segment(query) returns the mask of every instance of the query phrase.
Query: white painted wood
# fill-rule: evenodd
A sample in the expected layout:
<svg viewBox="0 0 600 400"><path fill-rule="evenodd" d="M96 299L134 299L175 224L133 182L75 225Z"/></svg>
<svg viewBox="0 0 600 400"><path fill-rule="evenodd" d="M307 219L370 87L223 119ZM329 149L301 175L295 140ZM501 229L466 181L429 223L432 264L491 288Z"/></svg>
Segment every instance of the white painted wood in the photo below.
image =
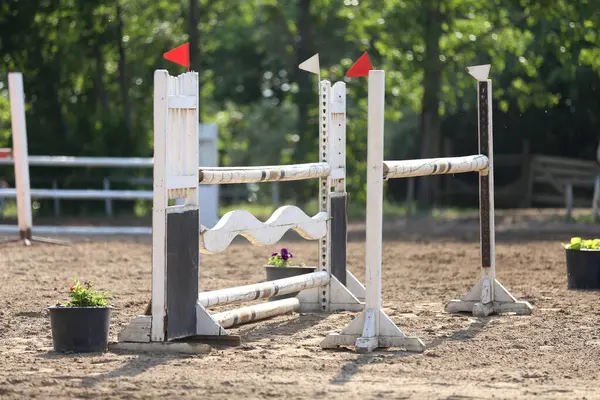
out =
<svg viewBox="0 0 600 400"><path fill-rule="evenodd" d="M491 245L490 254L490 267L482 266L480 279L461 300L452 300L446 306L446 311L450 313L469 312L478 317L484 317L493 313L512 312L519 314L531 314L533 308L528 302L516 300L496 279L495 262L495 239L494 194L493 141L492 96L492 85L491 80L487 79L488 67L484 80L480 72L470 73L479 81L486 81L487 87L487 109L482 111L478 100L478 118L479 120L481 113L487 113L488 119L487 133L489 142L488 147L489 168L480 172L481 175L489 174L489 210L487 227ZM480 98L480 89L478 83L477 88L478 99ZM478 136L480 141L482 132L478 131Z"/></svg>
<svg viewBox="0 0 600 400"><path fill-rule="evenodd" d="M320 162L322 163L311 163L277 166L241 167L203 167L199 168L200 174L200 184L222 184L245 183L254 183L284 181L304 180L323 177L329 174L331 169L328 163Z"/></svg>
<svg viewBox="0 0 600 400"><path fill-rule="evenodd" d="M198 165L204 167L218 167L218 128L216 123L203 123L199 125L199 161ZM218 221L219 217L219 185L200 185L198 188L198 194L200 209L200 220L202 224L210 228L214 227Z"/></svg>
<svg viewBox="0 0 600 400"><path fill-rule="evenodd" d="M298 310L300 306L300 301L296 298L289 298L280 300L258 304L214 314L211 316L224 328L228 328L251 322L262 320L276 316L286 314Z"/></svg>
<svg viewBox="0 0 600 400"><path fill-rule="evenodd" d="M361 312L340 334L334 333L330 334L321 342L320 346L327 349L334 348L341 346L354 346L358 352L370 352L378 348L403 348L411 352L423 352L427 346L417 337L411 337L404 334L382 310L372 312L372 320L378 320L379 334L375 336L363 336L369 334L371 324L367 319L367 311Z"/></svg>
<svg viewBox="0 0 600 400"><path fill-rule="evenodd" d="M333 182L335 192L343 194L346 190L346 97L346 86L344 82L336 82L331 89L330 102L330 141L329 140L330 150L330 164L332 169L330 177Z"/></svg>
<svg viewBox="0 0 600 400"><path fill-rule="evenodd" d="M318 149L319 159L320 163L326 163L331 170L331 152L330 137L334 137L330 133L330 125L332 117L329 108L330 104L331 84L328 80L324 80L319 82L319 97L318 101L319 113L319 145ZM327 220L326 234L319 239L318 247L319 253L318 270L327 272L331 276L331 222ZM318 189L318 202L320 212L330 216L331 214L331 188L332 184L331 177L328 175L320 177ZM323 286L319 295L319 300L321 303L321 311L328 311L330 304L330 286Z"/></svg>
<svg viewBox="0 0 600 400"><path fill-rule="evenodd" d="M472 172L483 171L488 168L488 157L481 155L469 155L471 156L408 160L392 161L384 161L384 179L415 177L433 175L450 174Z"/></svg>
<svg viewBox="0 0 600 400"><path fill-rule="evenodd" d="M154 108L153 112L154 118L154 154L153 185L154 194L152 216L152 227L153 231L152 240L152 319L151 340L157 342L165 341L166 291L166 221L167 195L167 142L168 124L167 101L169 82L168 72L164 70L156 70L154 76Z"/></svg>
<svg viewBox="0 0 600 400"><path fill-rule="evenodd" d="M471 66L466 68L466 71L473 77L478 81L483 81L488 80L488 78L491 66L490 64L484 64L486 65Z"/></svg>
<svg viewBox="0 0 600 400"><path fill-rule="evenodd" d="M417 338L408 338L385 314L382 310L382 283L381 279L382 261L383 186L383 164L385 88L385 72L380 70L370 70L369 75L368 100L368 134L367 157L367 204L366 227L366 278L365 309L339 334L330 334L321 343L322 348L333 348L341 345L354 346L357 351L366 352L374 351L378 347L387 347L391 345L405 348L410 351L424 351L425 345ZM382 322L386 325L381 329Z"/></svg>
<svg viewBox="0 0 600 400"><path fill-rule="evenodd" d="M346 273L346 286L351 293L358 299L361 301L365 301L366 292L366 288L351 272L347 270Z"/></svg>
<svg viewBox="0 0 600 400"><path fill-rule="evenodd" d="M108 344L111 351L117 351L147 353L185 354L209 354L212 350L212 346L206 344L194 342L156 342L144 343L122 342Z"/></svg>
<svg viewBox="0 0 600 400"><path fill-rule="evenodd" d="M567 198L565 200L566 204L566 216L569 220L570 219L572 218L573 206L573 185L569 183L569 184L566 185L565 197Z"/></svg>
<svg viewBox="0 0 600 400"><path fill-rule="evenodd" d="M366 272L365 276L366 290L366 309L380 309L382 305L381 295L382 291L381 273L382 263L382 230L383 208L383 164L384 130L385 84L385 70L370 70L368 78L368 133L367 156L367 186L366 219Z"/></svg>
<svg viewBox="0 0 600 400"><path fill-rule="evenodd" d="M134 318L118 335L118 342L150 342L151 329L151 325L152 317L150 316L141 315Z"/></svg>
<svg viewBox="0 0 600 400"><path fill-rule="evenodd" d="M184 189L195 188L198 184L197 179L197 175L188 175L186 176L181 175L177 176L172 176L167 178L167 183L168 181L167 188L170 189Z"/></svg>
<svg viewBox="0 0 600 400"><path fill-rule="evenodd" d="M236 287L200 293L198 299L198 304L207 307L268 298L278 295L288 294L311 288L322 286L328 284L331 277L326 272L320 271L277 280L276 280Z"/></svg>
<svg viewBox="0 0 600 400"><path fill-rule="evenodd" d="M205 336L228 336L228 333L209 313L202 304L198 303L196 305L196 321L197 325L196 330L196 335Z"/></svg>
<svg viewBox="0 0 600 400"><path fill-rule="evenodd" d="M226 213L213 228L200 233L200 251L204 254L215 254L223 251L228 247L235 237L239 235L244 237L251 243L258 246L271 245L277 243L289 229L294 230L303 238L309 240L315 240L323 237L328 233L327 224L328 214L321 212L312 217L307 216L301 209L295 206L288 205L278 208L264 224L246 210L236 210Z"/></svg>
<svg viewBox="0 0 600 400"><path fill-rule="evenodd" d="M330 294L328 308L328 312L347 311L362 311L364 308L364 303L359 299L332 274L329 283ZM306 289L300 292L296 297L300 302L300 312L323 311L321 305L322 287L316 287L311 289Z"/></svg>
<svg viewBox="0 0 600 400"><path fill-rule="evenodd" d="M495 232L495 204L494 199L495 195L494 188L494 166L493 127L493 117L492 82L488 78L487 83L487 109L479 111L487 113L488 121L487 129L488 139L488 155L489 163L488 170L480 173L488 172L489 180L489 214L488 232L490 239L491 246L490 251L490 259L491 261L490 268L482 268L484 271L483 284L487 278L491 289L490 298L490 302L495 300L493 283L496 278ZM484 299L484 295L482 292L482 299ZM489 73L489 65L487 69Z"/></svg>
<svg viewBox="0 0 600 400"><path fill-rule="evenodd" d="M169 109L195 109L197 106L197 96L181 95L169 95L168 98L168 105Z"/></svg>
<svg viewBox="0 0 600 400"><path fill-rule="evenodd" d="M22 73L17 72L8 74L12 129L13 151L17 198L18 225L21 237L29 239L32 222L30 183L28 160L28 150L26 126L24 93Z"/></svg>

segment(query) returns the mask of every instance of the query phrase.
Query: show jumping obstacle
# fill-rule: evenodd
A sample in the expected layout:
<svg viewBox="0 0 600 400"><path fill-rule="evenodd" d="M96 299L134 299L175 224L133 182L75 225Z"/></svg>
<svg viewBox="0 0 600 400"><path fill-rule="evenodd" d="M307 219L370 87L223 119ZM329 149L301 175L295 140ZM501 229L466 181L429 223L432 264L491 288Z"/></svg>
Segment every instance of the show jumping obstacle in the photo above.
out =
<svg viewBox="0 0 600 400"><path fill-rule="evenodd" d="M18 226L0 225L0 235L18 234L17 238L0 239L0 243L17 241L21 241L28 245L33 241L39 241L62 244L69 244L65 242L41 237L32 234L47 235L152 235L151 227L115 226L33 226L31 207L31 198L91 199L100 200L112 199L117 200L153 200L153 192L142 190L105 190L83 189L38 189L30 187L29 166L58 167L153 168L153 158L87 157L28 155L28 148L23 82L22 74L17 72L8 73L11 113L13 149L0 148L0 165L9 165L14 167L15 175L15 188L0 188L0 202L7 198L17 198ZM217 137L217 124L199 124L199 143L200 157L205 165L216 166L218 162ZM213 227L218 218L218 188L214 185L205 185L199 191L199 196L203 205L201 219L204 224Z"/></svg>
<svg viewBox="0 0 600 400"><path fill-rule="evenodd" d="M318 163L299 164L283 166L197 168L197 142L198 96L197 72L188 72L174 78L162 69L154 74L154 175L151 315L138 316L121 331L116 349L159 349L178 339L227 339L227 327L286 313L294 310L331 312L340 310L359 311L363 309L364 287L352 274L346 271L347 201L345 178L345 109L345 83L339 82L332 86L327 80L319 83L319 133L320 159ZM255 245L275 245L290 228L306 239L319 241L319 264L316 272L288 278L226 289L199 293L200 254L212 254L224 251L236 236L241 235ZM281 206L264 224L245 210L235 210L224 215L211 230L198 224L198 184L252 183L314 179L319 179L319 212L311 218L296 206ZM273 297L272 296L300 292L295 298L254 305L211 315L205 308ZM178 200L183 204L171 205L171 200Z"/></svg>
<svg viewBox="0 0 600 400"><path fill-rule="evenodd" d="M481 253L481 278L462 300L451 301L446 308L449 313L470 312L476 316L487 316L492 313L509 312L520 314L530 314L532 309L529 303L516 300L495 278L494 196L493 181L493 149L491 81L488 77L490 65L469 67L468 72L477 79L478 107L478 130L479 154L474 156L396 161L383 161L385 89L385 71L372 69L368 73L368 140L367 183L366 246L366 308L339 334L330 334L321 343L322 348L333 348L341 345L354 346L360 351L371 351L379 347L403 347L410 351L423 351L425 346L419 338L406 336L382 310L382 282L381 278L382 262L382 224L383 180L410 177L471 172L478 172L480 176L480 231Z"/></svg>

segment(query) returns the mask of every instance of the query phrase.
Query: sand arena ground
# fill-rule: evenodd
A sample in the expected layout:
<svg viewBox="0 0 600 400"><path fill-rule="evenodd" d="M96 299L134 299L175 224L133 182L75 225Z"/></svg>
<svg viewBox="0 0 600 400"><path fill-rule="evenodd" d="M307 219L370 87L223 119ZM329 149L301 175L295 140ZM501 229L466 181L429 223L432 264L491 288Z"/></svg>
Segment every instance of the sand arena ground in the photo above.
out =
<svg viewBox="0 0 600 400"><path fill-rule="evenodd" d="M329 331L340 331L356 313L287 315L230 330L242 336L241 347L218 349L207 355L106 354L66 355L53 353L49 318L46 307L64 299L71 278L94 279L99 289L112 291L115 308L111 322L110 340L114 341L121 328L144 309L151 290L150 239L76 240L72 248L40 244L27 248L16 244L0 246L0 355L0 399L105 398L118 399L157 398L259 399L263 398L306 399L312 398L351 399L573 398L600 398L600 292L567 291L564 253L559 244L576 231L543 233L543 226L527 221L528 231L519 218L498 218L497 268L499 280L519 299L529 301L535 308L532 316L494 316L480 319L467 315L449 315L442 310L446 301L462 296L478 278L479 252L476 221L386 223L383 262L384 309L407 334L419 336L428 346L424 354L414 354L394 349L361 355L347 349L321 350L318 343ZM220 255L202 256L201 284L204 290L264 281L263 264L269 253L281 246L253 247L242 239ZM364 276L364 247L360 225L350 236L348 255L349 269L362 280ZM316 262L317 250L314 242L298 241L294 233L283 244L309 264Z"/></svg>

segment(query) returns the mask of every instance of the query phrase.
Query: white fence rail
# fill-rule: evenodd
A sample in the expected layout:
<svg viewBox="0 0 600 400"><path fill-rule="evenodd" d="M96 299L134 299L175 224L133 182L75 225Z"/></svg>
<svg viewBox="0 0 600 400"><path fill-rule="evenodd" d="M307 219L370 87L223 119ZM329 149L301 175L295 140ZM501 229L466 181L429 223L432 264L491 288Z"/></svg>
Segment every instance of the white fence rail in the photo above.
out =
<svg viewBox="0 0 600 400"><path fill-rule="evenodd" d="M0 165L12 165L15 169L15 188L0 188L0 201L5 198L16 198L19 227L0 225L0 234L10 234L18 231L23 238L31 237L33 230L37 234L123 234L151 234L151 228L119 227L32 227L31 198L43 198L60 199L103 200L107 202L113 200L153 200L153 192L146 190L110 190L103 184L105 190L81 189L34 189L30 188L29 167L93 167L116 168L153 168L153 158L87 157L28 155L22 73L9 73L9 82L13 143L14 149L5 149L0 158ZM199 167L216 167L218 163L217 136L217 124L199 124ZM199 217L202 224L209 227L214 226L218 220L218 210L219 190L217 185L202 185L198 190L198 200L201 204Z"/></svg>

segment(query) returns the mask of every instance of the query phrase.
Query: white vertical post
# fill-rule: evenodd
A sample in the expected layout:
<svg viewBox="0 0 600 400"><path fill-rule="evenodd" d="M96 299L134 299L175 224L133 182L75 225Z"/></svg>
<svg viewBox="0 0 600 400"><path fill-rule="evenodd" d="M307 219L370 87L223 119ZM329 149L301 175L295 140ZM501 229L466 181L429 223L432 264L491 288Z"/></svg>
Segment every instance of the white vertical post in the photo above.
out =
<svg viewBox="0 0 600 400"><path fill-rule="evenodd" d="M55 217L59 217L60 215L60 199L56 196L55 195L53 205L54 203L54 215ZM53 180L52 184L52 188L57 191L58 187L56 180Z"/></svg>
<svg viewBox="0 0 600 400"><path fill-rule="evenodd" d="M106 215L112 217L113 214L112 209L112 200L110 199L105 199L105 211ZM104 176L103 181L103 189L106 191L110 190L110 185L109 178Z"/></svg>
<svg viewBox="0 0 600 400"><path fill-rule="evenodd" d="M329 121L330 82L326 80L319 82L319 161L330 163L329 142ZM319 240L319 253L318 270L327 272L331 275L331 229L328 230L327 235ZM330 176L319 179L319 188L318 192L319 198L319 211L331 215L331 205L330 201L331 185L331 181ZM329 286L322 286L319 298L321 305L321 311L328 311L329 307L329 297L330 293ZM328 223L330 228L332 224Z"/></svg>
<svg viewBox="0 0 600 400"><path fill-rule="evenodd" d="M488 156L489 168L480 173L480 234L482 279L481 304L489 308L495 300L495 250L494 177L493 142L492 99L492 83L490 78L477 83L478 103L478 131L479 153Z"/></svg>
<svg viewBox="0 0 600 400"><path fill-rule="evenodd" d="M166 294L166 210L168 203L166 180L166 167L168 116L167 108L168 104L168 82L169 76L167 70L156 70L154 76L154 108L153 112L154 138L153 195L152 224L152 308L151 341L165 341Z"/></svg>
<svg viewBox="0 0 600 400"><path fill-rule="evenodd" d="M385 70L370 70L368 78L368 113L367 178L366 227L366 273L365 278L366 293L365 310L372 310L378 313L382 305L382 282L381 278L382 264L382 223L383 201L383 160L384 138L384 112L385 90ZM379 318L375 318L374 331L371 336L378 336Z"/></svg>
<svg viewBox="0 0 600 400"><path fill-rule="evenodd" d="M8 73L11 113L14 164L17 198L17 205L19 232L21 239L31 239L32 219L29 170L28 159L28 152L23 85L22 73Z"/></svg>
<svg viewBox="0 0 600 400"><path fill-rule="evenodd" d="M569 182L566 186L566 194L565 192L566 198L566 218L568 219L572 219L573 205L573 185Z"/></svg>

